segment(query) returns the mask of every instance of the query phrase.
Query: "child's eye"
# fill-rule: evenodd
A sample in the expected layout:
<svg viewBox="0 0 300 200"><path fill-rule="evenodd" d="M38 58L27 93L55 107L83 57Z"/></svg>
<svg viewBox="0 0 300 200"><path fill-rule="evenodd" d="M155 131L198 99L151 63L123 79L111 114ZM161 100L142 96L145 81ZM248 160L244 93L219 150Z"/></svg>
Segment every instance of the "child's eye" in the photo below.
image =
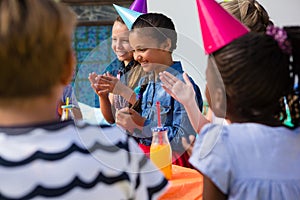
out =
<svg viewBox="0 0 300 200"><path fill-rule="evenodd" d="M140 52L144 52L148 49L146 48L139 48L141 49L137 49L136 51Z"/></svg>
<svg viewBox="0 0 300 200"><path fill-rule="evenodd" d="M129 43L129 40L122 40L123 43Z"/></svg>

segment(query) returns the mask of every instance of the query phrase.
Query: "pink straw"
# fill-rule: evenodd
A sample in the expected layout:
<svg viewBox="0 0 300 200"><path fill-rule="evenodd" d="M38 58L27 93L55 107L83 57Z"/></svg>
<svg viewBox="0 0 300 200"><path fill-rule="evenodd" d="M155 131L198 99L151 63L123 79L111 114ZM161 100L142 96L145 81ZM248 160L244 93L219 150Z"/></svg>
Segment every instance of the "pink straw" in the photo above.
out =
<svg viewBox="0 0 300 200"><path fill-rule="evenodd" d="M157 117L158 127L161 127L161 121L160 108L160 103L158 100L156 103L157 113Z"/></svg>

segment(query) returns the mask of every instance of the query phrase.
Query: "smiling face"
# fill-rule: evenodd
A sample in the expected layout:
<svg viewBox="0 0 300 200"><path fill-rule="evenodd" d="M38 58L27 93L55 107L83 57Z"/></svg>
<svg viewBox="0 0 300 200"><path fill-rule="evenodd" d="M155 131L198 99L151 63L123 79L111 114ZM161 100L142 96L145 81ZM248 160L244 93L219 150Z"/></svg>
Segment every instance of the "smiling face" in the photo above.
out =
<svg viewBox="0 0 300 200"><path fill-rule="evenodd" d="M146 33L150 33L144 30L135 30L130 33L129 37L130 45L132 46L134 53L134 59L140 63L143 68L144 72L149 72L155 70L155 71L162 67L170 66L172 63L171 53L169 51L168 40L160 44L159 44L157 40Z"/></svg>
<svg viewBox="0 0 300 200"><path fill-rule="evenodd" d="M129 33L128 29L125 24L122 23L118 21L115 21L115 22L112 29L112 48L115 53L120 61L124 61L126 63L130 62L133 58L133 54L132 49L129 43Z"/></svg>

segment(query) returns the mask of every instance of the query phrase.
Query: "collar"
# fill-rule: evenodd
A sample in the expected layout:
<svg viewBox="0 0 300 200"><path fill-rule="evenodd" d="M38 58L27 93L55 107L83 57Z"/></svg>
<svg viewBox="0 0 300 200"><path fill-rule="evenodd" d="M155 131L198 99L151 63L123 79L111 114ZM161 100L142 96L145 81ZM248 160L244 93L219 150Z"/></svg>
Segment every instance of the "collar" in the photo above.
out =
<svg viewBox="0 0 300 200"><path fill-rule="evenodd" d="M136 66L135 65L135 61L133 60L131 60L126 67L123 61L122 64L119 68L119 71L118 72L121 76L125 74L132 69L132 67Z"/></svg>

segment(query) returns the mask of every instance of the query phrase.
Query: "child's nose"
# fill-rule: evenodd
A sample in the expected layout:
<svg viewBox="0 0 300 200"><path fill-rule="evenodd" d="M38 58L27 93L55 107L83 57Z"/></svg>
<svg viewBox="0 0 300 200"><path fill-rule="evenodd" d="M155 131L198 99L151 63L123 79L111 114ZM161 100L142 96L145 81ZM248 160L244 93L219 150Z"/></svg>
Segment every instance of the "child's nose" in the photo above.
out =
<svg viewBox="0 0 300 200"><path fill-rule="evenodd" d="M136 53L134 53L134 59L139 62L140 61L142 60L142 56Z"/></svg>

